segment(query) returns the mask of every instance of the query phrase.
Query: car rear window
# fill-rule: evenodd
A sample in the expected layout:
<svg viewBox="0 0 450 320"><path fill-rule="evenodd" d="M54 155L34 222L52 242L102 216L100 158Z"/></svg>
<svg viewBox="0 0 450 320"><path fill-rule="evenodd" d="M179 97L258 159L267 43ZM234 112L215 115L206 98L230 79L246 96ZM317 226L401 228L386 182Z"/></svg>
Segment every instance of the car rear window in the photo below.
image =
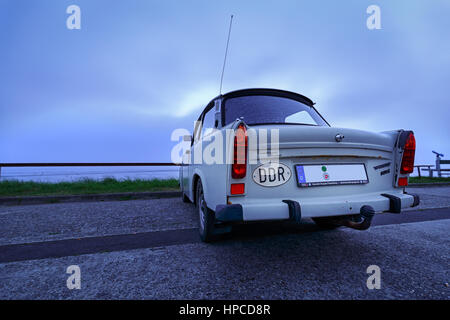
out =
<svg viewBox="0 0 450 320"><path fill-rule="evenodd" d="M230 123L239 118L243 119L247 125L270 124L295 124L321 126L327 126L327 124L315 109L296 100L284 97L261 95L235 97L226 99L224 103L225 125Z"/></svg>

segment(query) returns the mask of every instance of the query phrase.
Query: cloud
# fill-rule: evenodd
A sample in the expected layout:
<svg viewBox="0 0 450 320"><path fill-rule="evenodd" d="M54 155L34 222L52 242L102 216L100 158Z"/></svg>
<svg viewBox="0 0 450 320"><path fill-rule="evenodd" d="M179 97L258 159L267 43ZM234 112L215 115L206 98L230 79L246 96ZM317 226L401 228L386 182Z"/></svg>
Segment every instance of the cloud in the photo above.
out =
<svg viewBox="0 0 450 320"><path fill-rule="evenodd" d="M170 132L179 126L189 129L207 103L218 94L229 16L233 12L235 17L227 68L224 79L224 92L249 87L269 87L295 91L311 98L319 111L333 125L378 131L401 128L416 130L420 162L432 162L431 148L449 154L447 119L449 115L448 88L450 81L450 45L449 22L450 8L447 1L436 1L432 4L418 1L380 1L383 30L369 31L366 27L366 3L359 1L338 2L262 1L229 1L225 3L208 1L150 1L118 2L81 0L77 2L82 11L82 31L70 31L65 28L66 8L72 1L43 1L30 3L24 0L3 1L0 13L0 39L4 45L0 57L0 161L25 161L80 158L84 156L138 159L145 157L170 158ZM152 152L143 151L142 144L152 145Z"/></svg>

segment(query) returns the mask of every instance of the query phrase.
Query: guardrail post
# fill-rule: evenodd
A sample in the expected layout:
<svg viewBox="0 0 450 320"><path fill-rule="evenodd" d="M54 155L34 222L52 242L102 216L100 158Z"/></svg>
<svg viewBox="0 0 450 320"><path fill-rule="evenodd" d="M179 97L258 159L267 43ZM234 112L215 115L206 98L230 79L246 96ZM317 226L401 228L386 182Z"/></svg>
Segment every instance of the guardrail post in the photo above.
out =
<svg viewBox="0 0 450 320"><path fill-rule="evenodd" d="M436 161L436 168L438 175L438 177L441 177L441 173L440 162L440 158L441 157L437 156Z"/></svg>

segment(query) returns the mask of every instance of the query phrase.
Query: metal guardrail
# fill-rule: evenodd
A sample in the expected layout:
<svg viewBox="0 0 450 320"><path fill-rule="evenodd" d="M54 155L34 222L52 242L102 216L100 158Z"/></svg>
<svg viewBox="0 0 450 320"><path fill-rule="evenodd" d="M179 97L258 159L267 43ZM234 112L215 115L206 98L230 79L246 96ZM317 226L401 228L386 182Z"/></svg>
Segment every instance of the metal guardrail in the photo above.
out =
<svg viewBox="0 0 450 320"><path fill-rule="evenodd" d="M433 177L435 171L437 173L438 177L442 177L442 175L446 175L450 174L450 169L442 169L440 166L440 164L450 164L450 161L448 160L441 160L439 166L435 169L433 169L431 168L435 166L433 165L416 165L413 167L417 168L419 178L421 178L421 171L426 171L430 174L428 174L429 177Z"/></svg>
<svg viewBox="0 0 450 320"><path fill-rule="evenodd" d="M140 166L142 167L147 166L181 166L181 164L177 163L151 162L153 163L133 162L128 163L0 163L0 179L1 175L2 167L66 167L117 167L136 166ZM450 171L449 169L441 169L439 165L439 170L430 168L434 165L416 165L413 167L417 168L419 179L421 176L421 170L428 171L430 177L433 177L433 171L439 171L438 173L439 177L443 171ZM440 160L440 164L450 164L449 160ZM425 168L427 169L420 169Z"/></svg>
<svg viewBox="0 0 450 320"><path fill-rule="evenodd" d="M440 157L445 157L443 156L445 155L435 151L431 151L435 154L436 154L435 169L432 169L433 165L421 165L413 166L418 168L418 174L420 178L421 176L421 170L430 172L429 173L429 177L433 177L433 173L436 172L438 176L438 177L442 177L443 174L447 175L450 174L450 169L443 169L442 170L441 165L446 164L446 165L450 164L450 160L445 160ZM427 169L422 169L420 168L424 167Z"/></svg>
<svg viewBox="0 0 450 320"><path fill-rule="evenodd" d="M421 168L427 168L429 169L425 169L423 170L428 171L433 170L430 168L434 165L415 165L414 168L417 168L418 173L418 177L421 178Z"/></svg>
<svg viewBox="0 0 450 320"><path fill-rule="evenodd" d="M62 167L117 167L138 166L142 167L157 166L179 166L182 164L175 163L153 162L149 163L137 162L131 162L129 163L0 163L0 179L1 177L1 173L2 167Z"/></svg>

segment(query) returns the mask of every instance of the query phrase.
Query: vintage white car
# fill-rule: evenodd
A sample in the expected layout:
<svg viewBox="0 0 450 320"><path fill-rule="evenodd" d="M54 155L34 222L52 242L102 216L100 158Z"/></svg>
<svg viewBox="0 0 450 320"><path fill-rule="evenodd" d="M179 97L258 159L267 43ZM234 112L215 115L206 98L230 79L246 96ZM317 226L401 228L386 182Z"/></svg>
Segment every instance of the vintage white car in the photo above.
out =
<svg viewBox="0 0 450 320"><path fill-rule="evenodd" d="M405 193L409 174L413 172L416 142L412 131L398 130L378 133L359 130L331 127L314 107L314 103L309 98L296 93L273 89L245 89L231 92L214 98L202 112L194 128L193 135L184 137L189 143L180 171L180 184L184 202L194 202L198 211L200 236L203 241L211 241L215 235L230 231L231 224L252 221L264 221L289 219L298 223L302 218L311 218L322 228L345 226L361 230L369 228L373 215L377 212L400 213L402 208L417 206L419 202L418 195Z"/></svg>

